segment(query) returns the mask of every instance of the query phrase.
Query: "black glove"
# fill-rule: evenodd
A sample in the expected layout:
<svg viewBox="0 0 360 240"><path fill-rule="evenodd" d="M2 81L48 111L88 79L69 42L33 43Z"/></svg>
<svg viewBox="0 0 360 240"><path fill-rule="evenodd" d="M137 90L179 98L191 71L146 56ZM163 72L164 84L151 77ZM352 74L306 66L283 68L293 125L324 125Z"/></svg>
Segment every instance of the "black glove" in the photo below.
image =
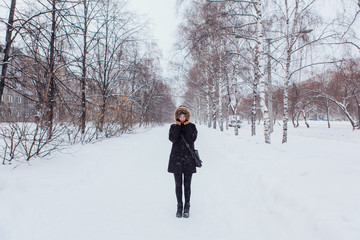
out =
<svg viewBox="0 0 360 240"><path fill-rule="evenodd" d="M180 127L181 125L181 131L185 130L184 129L184 123L181 123Z"/></svg>

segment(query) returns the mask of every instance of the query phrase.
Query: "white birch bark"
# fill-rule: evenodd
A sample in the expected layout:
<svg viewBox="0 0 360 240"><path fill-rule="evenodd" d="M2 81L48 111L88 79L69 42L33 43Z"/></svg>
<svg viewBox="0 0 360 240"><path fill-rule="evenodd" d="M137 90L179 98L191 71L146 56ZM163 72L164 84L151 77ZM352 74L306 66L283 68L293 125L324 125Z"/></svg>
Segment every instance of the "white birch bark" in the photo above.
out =
<svg viewBox="0 0 360 240"><path fill-rule="evenodd" d="M239 102L239 98L238 89L237 80L234 76L233 80L234 94L234 98L235 102L233 106L231 103L233 113L236 117L236 121L237 119L237 109ZM238 128L236 127L235 126L234 131L235 136L239 135L238 134Z"/></svg>
<svg viewBox="0 0 360 240"><path fill-rule="evenodd" d="M326 103L327 113L327 120L328 128L331 128L330 121L330 110L329 101L330 100L326 99Z"/></svg>
<svg viewBox="0 0 360 240"><path fill-rule="evenodd" d="M227 79L227 83L226 87L227 91L227 97L228 99L226 113L226 130L230 129L229 128L230 115L231 105L231 97L230 84L228 76Z"/></svg>
<svg viewBox="0 0 360 240"><path fill-rule="evenodd" d="M252 104L251 115L251 136L255 136L256 134L256 115L257 109L256 111L257 105L256 100L258 93L257 95L258 81L258 77L255 73L255 78L253 84L253 94L252 98L253 98ZM258 61L256 60L255 60L256 62ZM256 58L257 60L257 57Z"/></svg>
<svg viewBox="0 0 360 240"><path fill-rule="evenodd" d="M272 87L271 68L271 60L270 53L271 55L270 47L270 43L271 45L270 39L267 39L268 50L268 54L267 71L267 77L268 75L267 83L268 87L267 85L268 106L270 122L270 133L274 132L273 131L274 119L273 107L272 92Z"/></svg>
<svg viewBox="0 0 360 240"><path fill-rule="evenodd" d="M334 103L338 106L348 119L350 122L353 128L353 130L355 130L357 126L357 122L356 121L351 115L347 109L348 102L347 104L345 100L344 99L343 103L342 103L338 101L332 96L328 95L324 93L321 93L322 96Z"/></svg>
<svg viewBox="0 0 360 240"><path fill-rule="evenodd" d="M197 102L198 100L197 109L197 119L200 126L202 124L202 120L201 117L202 119L201 110L201 102L200 93L198 93Z"/></svg>
<svg viewBox="0 0 360 240"><path fill-rule="evenodd" d="M207 86L206 102L207 110L207 123L209 128L211 128L211 121L210 106L210 95L209 86Z"/></svg>
<svg viewBox="0 0 360 240"><path fill-rule="evenodd" d="M217 112L216 114L217 108L215 98L215 94L214 83L212 83L211 89L212 111L212 119L213 129L216 129L217 127Z"/></svg>
<svg viewBox="0 0 360 240"><path fill-rule="evenodd" d="M219 127L220 131L221 131L225 130L223 128L223 121L222 104L222 97L223 99L222 92L222 78L221 73L220 73L218 88L218 93L219 97L218 101L219 115Z"/></svg>
<svg viewBox="0 0 360 240"><path fill-rule="evenodd" d="M298 2L297 0L295 4L294 15L294 20L292 30L290 30L290 18L288 4L288 0L283 0L285 1L286 33L286 57L285 74L284 85L283 106L283 134L282 143L287 143L288 125L288 117L289 119L288 112L289 104L288 95L288 91L290 79L290 68L292 52L292 46L293 48L296 21L298 13Z"/></svg>
<svg viewBox="0 0 360 240"><path fill-rule="evenodd" d="M262 4L261 0L257 0L255 6L256 11L257 29L257 35L258 53L259 59L258 66L257 70L259 75L259 87L260 95L259 93L260 101L260 107L263 115L264 125L264 131L265 143L271 143L270 134L270 126L269 128L270 122L269 115L265 100L265 84L264 67L265 63L264 54L264 43L263 34L262 11Z"/></svg>

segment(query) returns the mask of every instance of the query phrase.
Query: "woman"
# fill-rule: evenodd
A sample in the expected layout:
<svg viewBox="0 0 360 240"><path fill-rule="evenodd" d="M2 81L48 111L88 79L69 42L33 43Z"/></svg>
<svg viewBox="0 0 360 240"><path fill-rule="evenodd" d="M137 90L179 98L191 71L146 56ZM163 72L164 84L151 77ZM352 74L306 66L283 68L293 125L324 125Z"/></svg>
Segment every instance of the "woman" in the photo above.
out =
<svg viewBox="0 0 360 240"><path fill-rule="evenodd" d="M197 137L197 130L195 124L189 122L191 114L188 108L181 106L175 110L175 116L176 124L172 124L170 128L169 135L169 140L173 143L170 156L168 168L168 172L173 173L175 180L175 186L177 202L177 208L176 217L181 218L181 217L188 218L189 216L190 203L191 185L192 174L196 172L195 160L193 158L182 137L182 135L190 146L190 148L194 150L194 143ZM183 205L182 196L182 187L184 181L185 205Z"/></svg>

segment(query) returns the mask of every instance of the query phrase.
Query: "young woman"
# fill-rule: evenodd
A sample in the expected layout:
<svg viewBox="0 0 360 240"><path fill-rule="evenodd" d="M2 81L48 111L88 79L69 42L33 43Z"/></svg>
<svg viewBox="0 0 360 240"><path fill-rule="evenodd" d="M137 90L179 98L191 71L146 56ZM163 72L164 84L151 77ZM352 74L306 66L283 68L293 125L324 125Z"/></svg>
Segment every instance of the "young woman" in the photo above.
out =
<svg viewBox="0 0 360 240"><path fill-rule="evenodd" d="M169 132L169 140L173 143L170 156L168 167L168 172L173 173L175 180L175 189L177 201L177 208L176 217L181 218L181 217L188 218L189 216L190 203L191 185L192 174L197 172L196 171L195 161L192 157L190 151L187 147L184 140L183 141L182 135L190 146L190 148L194 150L194 143L197 137L197 130L195 124L189 122L191 114L190 110L183 106L181 106L176 109L174 114L176 123L171 125ZM182 185L184 184L185 205L183 205L182 196Z"/></svg>

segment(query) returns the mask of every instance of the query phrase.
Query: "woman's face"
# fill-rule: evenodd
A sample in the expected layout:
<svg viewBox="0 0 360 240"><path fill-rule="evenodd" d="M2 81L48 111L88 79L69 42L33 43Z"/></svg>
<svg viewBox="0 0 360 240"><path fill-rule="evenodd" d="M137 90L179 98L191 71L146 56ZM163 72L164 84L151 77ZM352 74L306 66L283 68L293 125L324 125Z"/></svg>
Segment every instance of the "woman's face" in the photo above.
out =
<svg viewBox="0 0 360 240"><path fill-rule="evenodd" d="M182 123L184 123L186 119L185 115L181 115L180 114L179 119Z"/></svg>

